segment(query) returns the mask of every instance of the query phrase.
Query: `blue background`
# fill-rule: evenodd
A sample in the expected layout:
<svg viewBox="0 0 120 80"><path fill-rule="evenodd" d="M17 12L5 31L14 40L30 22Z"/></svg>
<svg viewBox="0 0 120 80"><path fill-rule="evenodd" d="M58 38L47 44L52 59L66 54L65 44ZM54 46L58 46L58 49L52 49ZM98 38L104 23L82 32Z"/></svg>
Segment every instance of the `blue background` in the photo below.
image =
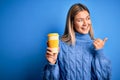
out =
<svg viewBox="0 0 120 80"><path fill-rule="evenodd" d="M80 2L86 5L89 9L91 13L92 24L94 29L95 37L103 39L104 37L108 37L108 41L106 43L104 51L106 56L111 60L112 64L112 80L120 80L119 73L120 75L120 60L119 62L120 56L120 38L119 34L120 30L119 26L120 22L120 1L118 0L58 0L27 0L0 0L0 80L41 80L42 72L44 64L45 66L46 61L45 56L46 48L47 34L51 32L57 32L61 35L63 34L65 25L66 17L68 10L72 4Z"/></svg>

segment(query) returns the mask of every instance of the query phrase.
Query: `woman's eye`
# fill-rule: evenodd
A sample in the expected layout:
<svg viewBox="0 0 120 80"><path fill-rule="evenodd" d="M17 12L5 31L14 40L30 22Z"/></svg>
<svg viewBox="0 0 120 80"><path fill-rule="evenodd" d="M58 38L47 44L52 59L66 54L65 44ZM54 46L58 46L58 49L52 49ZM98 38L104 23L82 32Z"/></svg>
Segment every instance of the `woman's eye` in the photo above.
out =
<svg viewBox="0 0 120 80"><path fill-rule="evenodd" d="M82 22L84 20L80 19L79 18L78 22Z"/></svg>
<svg viewBox="0 0 120 80"><path fill-rule="evenodd" d="M90 17L88 17L87 20L90 20Z"/></svg>

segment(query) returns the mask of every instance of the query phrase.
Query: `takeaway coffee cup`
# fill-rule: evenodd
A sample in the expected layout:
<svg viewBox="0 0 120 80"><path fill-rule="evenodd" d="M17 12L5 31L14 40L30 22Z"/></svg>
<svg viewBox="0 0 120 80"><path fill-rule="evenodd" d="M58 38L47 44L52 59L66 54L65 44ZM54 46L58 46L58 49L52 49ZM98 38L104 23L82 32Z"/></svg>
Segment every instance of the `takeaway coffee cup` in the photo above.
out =
<svg viewBox="0 0 120 80"><path fill-rule="evenodd" d="M48 36L48 47L52 48L53 53L58 53L59 41L59 34L57 33L49 33Z"/></svg>

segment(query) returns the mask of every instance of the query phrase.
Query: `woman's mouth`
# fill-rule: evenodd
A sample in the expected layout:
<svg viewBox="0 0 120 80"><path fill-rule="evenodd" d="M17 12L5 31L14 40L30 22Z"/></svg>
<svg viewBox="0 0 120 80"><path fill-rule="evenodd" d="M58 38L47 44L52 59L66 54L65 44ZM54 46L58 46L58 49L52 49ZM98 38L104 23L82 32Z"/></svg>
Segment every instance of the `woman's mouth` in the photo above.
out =
<svg viewBox="0 0 120 80"><path fill-rule="evenodd" d="M84 30L88 30L88 27L83 27L80 29Z"/></svg>

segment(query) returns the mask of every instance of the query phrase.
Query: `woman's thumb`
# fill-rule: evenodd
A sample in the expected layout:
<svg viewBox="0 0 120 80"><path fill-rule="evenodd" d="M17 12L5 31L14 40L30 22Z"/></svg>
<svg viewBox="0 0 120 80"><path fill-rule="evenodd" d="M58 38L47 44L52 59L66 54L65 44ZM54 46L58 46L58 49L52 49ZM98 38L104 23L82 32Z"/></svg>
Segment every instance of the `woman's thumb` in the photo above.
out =
<svg viewBox="0 0 120 80"><path fill-rule="evenodd" d="M109 39L107 37L103 39L104 43Z"/></svg>

